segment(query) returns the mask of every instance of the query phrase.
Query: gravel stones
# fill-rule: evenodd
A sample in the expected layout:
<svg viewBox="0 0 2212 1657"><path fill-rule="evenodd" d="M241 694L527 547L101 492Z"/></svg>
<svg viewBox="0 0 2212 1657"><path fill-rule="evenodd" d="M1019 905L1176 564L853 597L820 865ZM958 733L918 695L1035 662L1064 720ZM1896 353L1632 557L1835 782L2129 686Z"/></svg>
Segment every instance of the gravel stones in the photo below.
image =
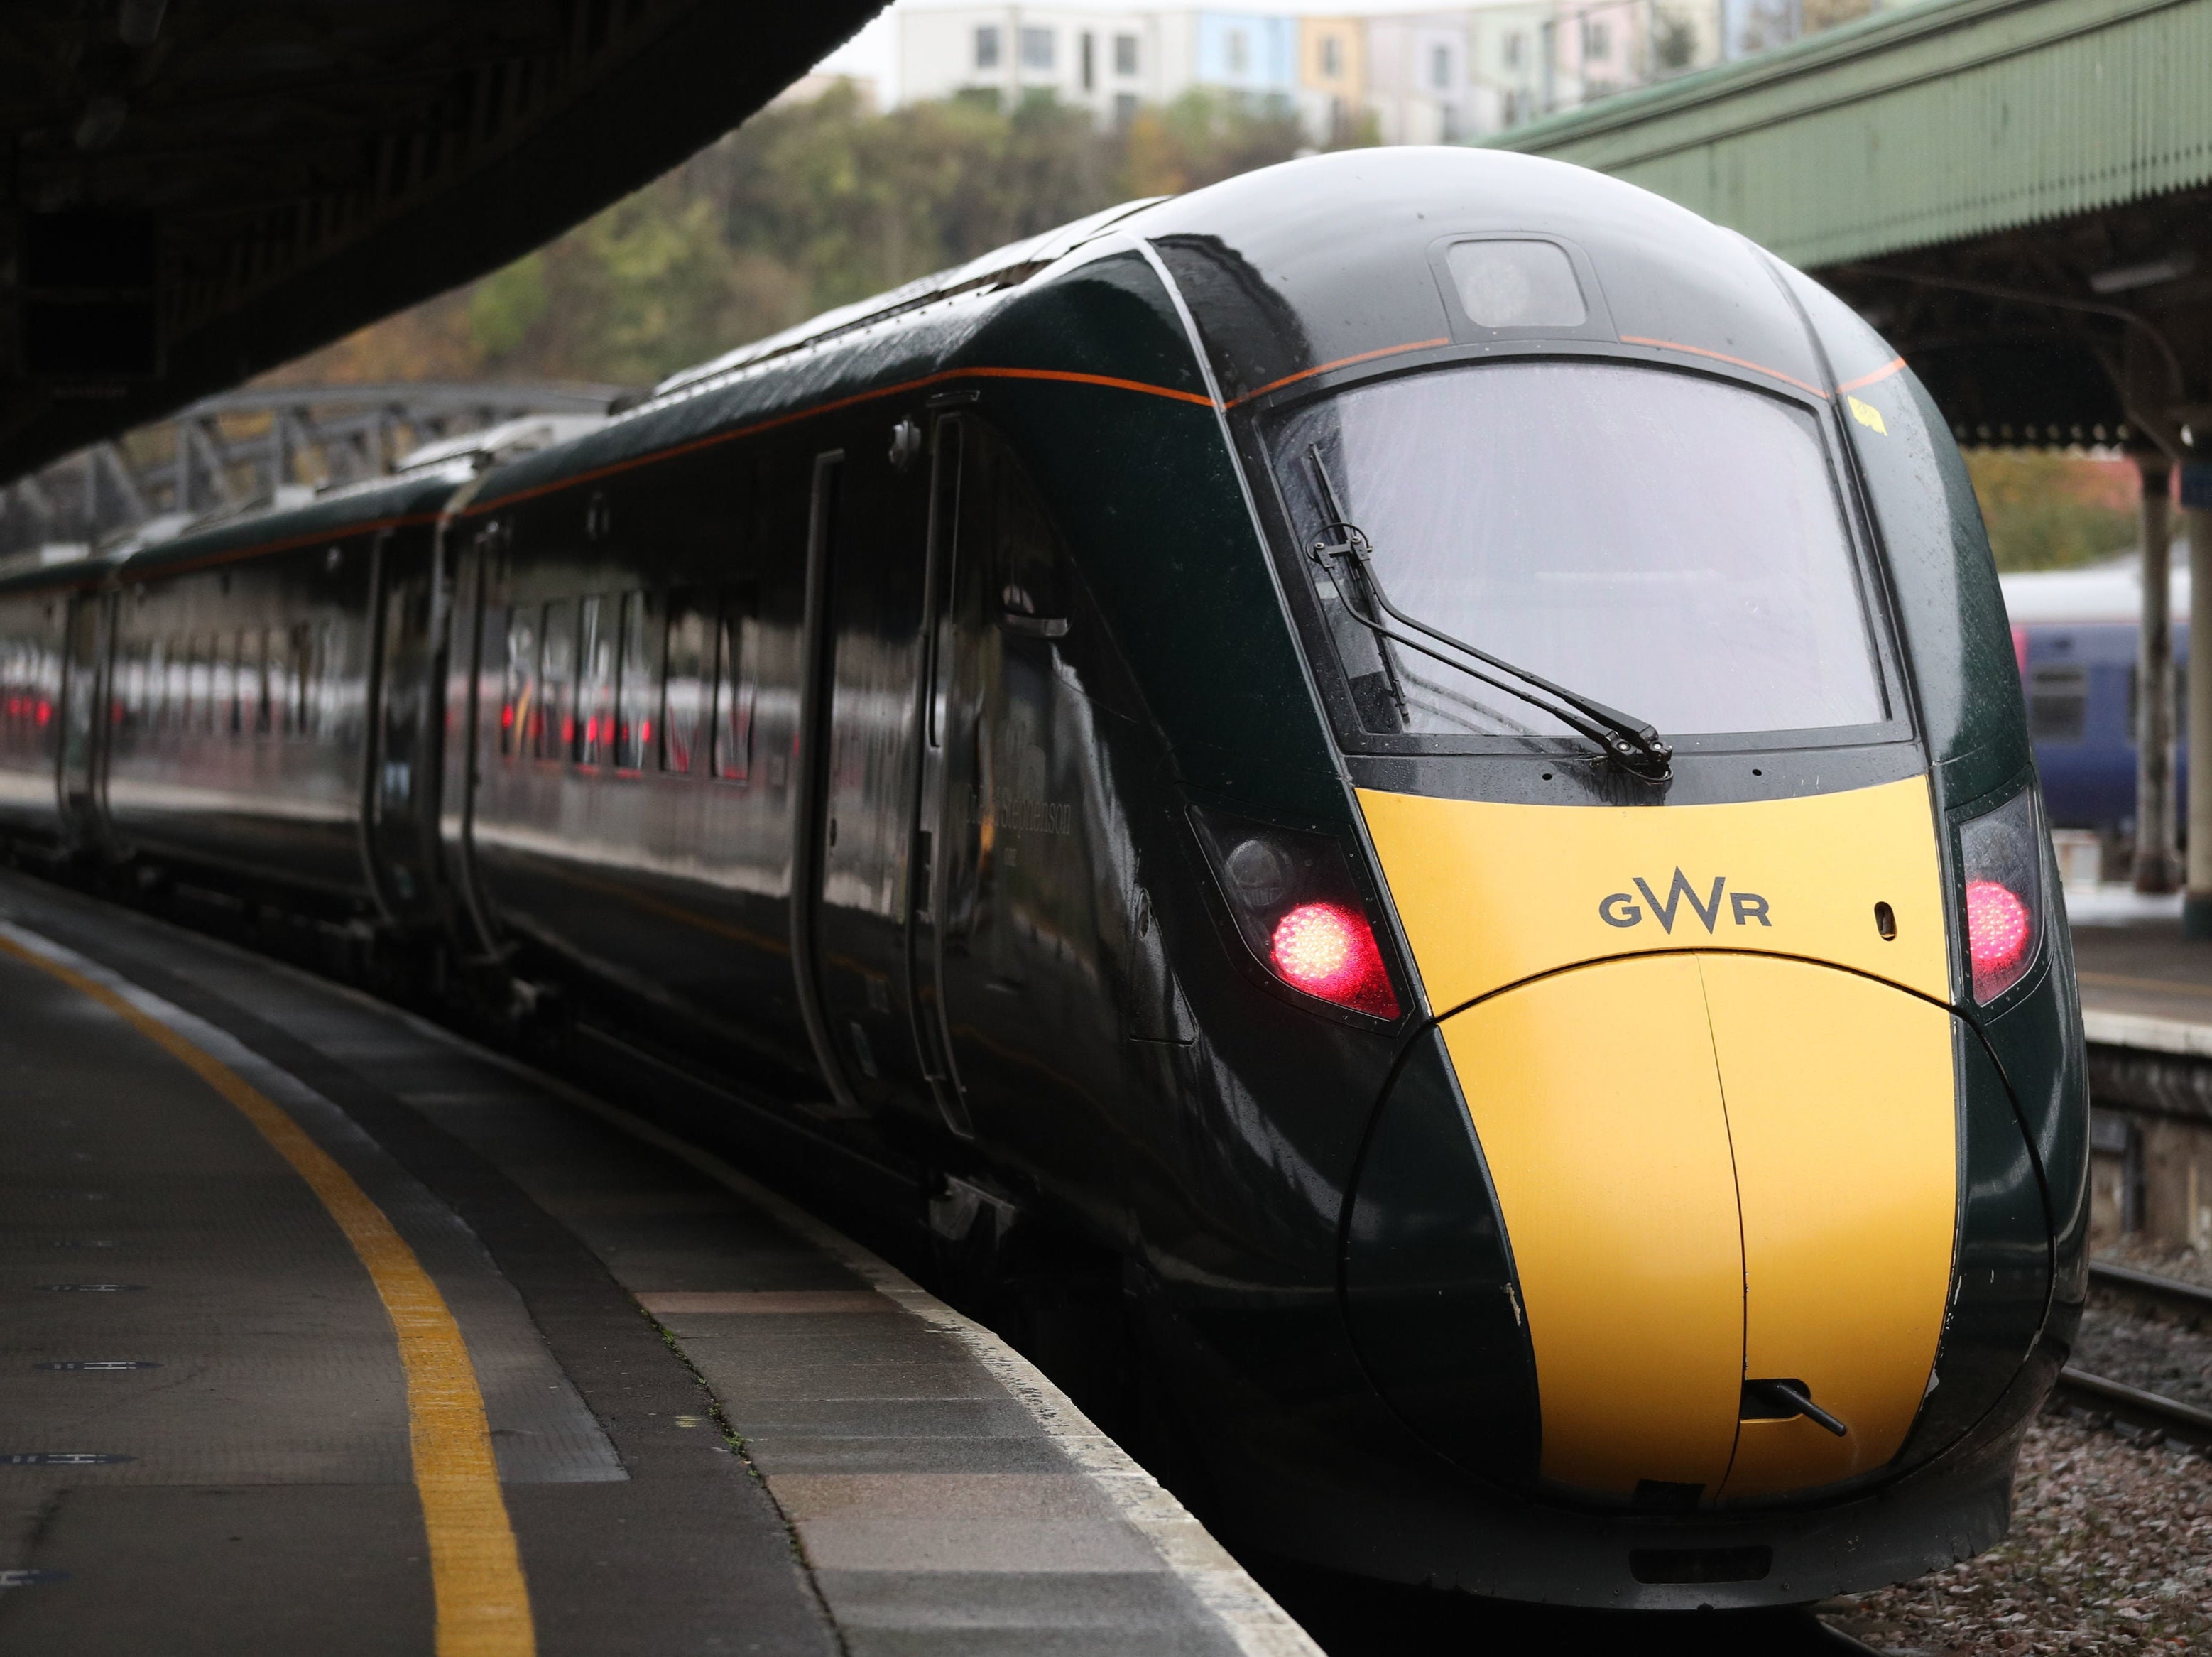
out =
<svg viewBox="0 0 2212 1657"><path fill-rule="evenodd" d="M2172 1653L2212 1650L2212 1462L2183 1447L2131 1441L2069 1412L2046 1414L2030 1425L2020 1457L2013 1526L2006 1541L1977 1558L1902 1586L1823 1605L1825 1620L1893 1657L2037 1654Z"/></svg>

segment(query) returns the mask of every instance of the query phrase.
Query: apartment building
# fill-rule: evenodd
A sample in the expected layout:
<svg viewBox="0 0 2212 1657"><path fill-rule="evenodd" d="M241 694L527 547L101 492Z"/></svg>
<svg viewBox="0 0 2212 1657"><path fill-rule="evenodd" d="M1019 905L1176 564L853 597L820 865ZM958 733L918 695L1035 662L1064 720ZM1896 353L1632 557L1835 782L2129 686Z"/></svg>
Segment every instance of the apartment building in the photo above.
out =
<svg viewBox="0 0 2212 1657"><path fill-rule="evenodd" d="M1187 13L1147 13L1037 7L977 5L914 10L899 13L899 79L902 101L981 94L1010 107L1027 96L1043 94L1091 111L1102 120L1127 120L1142 103L1170 101L1196 81L1196 36Z"/></svg>
<svg viewBox="0 0 2212 1657"><path fill-rule="evenodd" d="M981 94L1007 107L1037 94L1089 110L1103 123L1127 122L1144 103L1168 103L1194 88L1220 89L1296 113L1315 144L1346 140L1369 119L1384 143L1464 143L1664 76L1705 65L1796 28L1808 11L1863 9L1881 0L1476 0L1474 4L1379 15L1305 15L1222 7L1113 11L1053 4L922 6L898 12L901 96L906 101Z"/></svg>
<svg viewBox="0 0 2212 1657"><path fill-rule="evenodd" d="M1301 18L1234 10L1096 11L1038 6L953 6L899 13L901 95L907 101L982 94L1007 105L1042 92L1091 111L1103 121L1126 121L1143 102L1168 102L1194 86L1216 88L1291 109L1300 88Z"/></svg>

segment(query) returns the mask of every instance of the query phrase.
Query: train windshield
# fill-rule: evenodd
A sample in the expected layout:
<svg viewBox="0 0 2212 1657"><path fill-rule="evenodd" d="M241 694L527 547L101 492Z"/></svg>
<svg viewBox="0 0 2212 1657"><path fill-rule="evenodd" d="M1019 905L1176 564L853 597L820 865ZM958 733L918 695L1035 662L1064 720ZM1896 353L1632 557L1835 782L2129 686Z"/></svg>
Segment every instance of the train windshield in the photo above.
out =
<svg viewBox="0 0 2212 1657"><path fill-rule="evenodd" d="M1840 505L1815 420L1791 404L1712 380L1655 369L1552 361L1437 371L1361 386L1296 411L1273 433L1273 461L1304 545L1328 539L1316 473L1326 474L1343 519L1364 533L1373 576L1394 608L1437 631L1654 724L1664 736L1810 730L1875 724L1887 716ZM1307 562L1364 730L1503 738L1569 735L1570 728L1543 709L1422 653L1380 639L1353 614L1333 576Z"/></svg>

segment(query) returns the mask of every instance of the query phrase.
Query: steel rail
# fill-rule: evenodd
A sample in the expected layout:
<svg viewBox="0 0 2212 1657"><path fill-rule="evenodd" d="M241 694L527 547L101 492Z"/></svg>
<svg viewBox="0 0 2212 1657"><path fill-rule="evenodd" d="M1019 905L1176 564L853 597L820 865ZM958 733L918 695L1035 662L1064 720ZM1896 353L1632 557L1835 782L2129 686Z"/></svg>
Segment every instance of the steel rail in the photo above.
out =
<svg viewBox="0 0 2212 1657"><path fill-rule="evenodd" d="M2212 1411L2069 1365L2060 1372L2059 1389L2142 1417L2194 1442L2212 1445ZM2088 1269L2092 1283L2172 1310L2196 1316L2212 1315L2212 1290L2185 1281L2117 1264L2092 1261Z"/></svg>
<svg viewBox="0 0 2212 1657"><path fill-rule="evenodd" d="M2138 1269L2093 1260L2087 1268L2092 1282L2156 1302L2166 1308L2200 1315L2212 1315L2212 1288Z"/></svg>

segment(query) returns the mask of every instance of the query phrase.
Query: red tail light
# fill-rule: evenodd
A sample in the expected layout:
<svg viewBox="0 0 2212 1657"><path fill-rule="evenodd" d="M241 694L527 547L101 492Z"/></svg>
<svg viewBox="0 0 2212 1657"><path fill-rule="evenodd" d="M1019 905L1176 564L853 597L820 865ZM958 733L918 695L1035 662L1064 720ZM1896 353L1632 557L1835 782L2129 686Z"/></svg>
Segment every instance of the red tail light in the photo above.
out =
<svg viewBox="0 0 2212 1657"><path fill-rule="evenodd" d="M1371 928L1363 914L1328 903L1306 903L1293 909L1277 923L1272 938L1271 959L1279 974L1296 987L1328 1001L1382 1017L1395 1017L1398 1008Z"/></svg>
<svg viewBox="0 0 2212 1657"><path fill-rule="evenodd" d="M1345 849L1334 837L1252 822L1201 807L1192 813L1218 885L1243 942L1274 979L1301 994L1356 1013L1386 1020L1397 1018L1401 1007L1388 966Z"/></svg>
<svg viewBox="0 0 2212 1657"><path fill-rule="evenodd" d="M2040 850L2043 832L2032 789L1960 826L1960 844L1963 868L1966 941L1973 998L1983 1004L1992 1001L2024 978L2035 960L2039 942L2044 878Z"/></svg>
<svg viewBox="0 0 2212 1657"><path fill-rule="evenodd" d="M1977 880L1967 883L1966 898L1969 942L1972 969L1978 979L2001 974L2021 960L2033 935L2033 921L2026 904L2008 888L1994 880Z"/></svg>

